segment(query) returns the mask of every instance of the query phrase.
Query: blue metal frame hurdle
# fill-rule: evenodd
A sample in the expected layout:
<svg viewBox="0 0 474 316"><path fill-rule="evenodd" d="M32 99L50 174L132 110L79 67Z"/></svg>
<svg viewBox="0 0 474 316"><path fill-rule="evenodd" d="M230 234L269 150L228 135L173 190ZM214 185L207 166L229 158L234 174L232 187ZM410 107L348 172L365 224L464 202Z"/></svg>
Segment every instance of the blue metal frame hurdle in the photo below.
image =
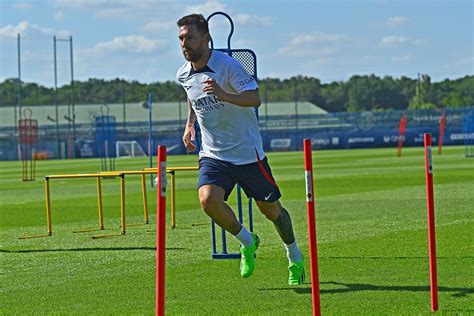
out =
<svg viewBox="0 0 474 316"><path fill-rule="evenodd" d="M98 153L101 159L101 171L115 171L115 162L116 152L115 152L117 137L116 124L116 120L115 116L109 116L109 108L107 104L103 104L100 109L102 115L95 117L96 141L97 145ZM109 165L107 164L107 160L109 160Z"/></svg>
<svg viewBox="0 0 474 316"><path fill-rule="evenodd" d="M213 49L224 52L240 62L248 73L257 81L257 58L255 53L249 49L231 49L231 40L234 30L234 25L230 16L223 12L213 12L207 19L208 23L211 18L217 15L222 15L228 19L231 28L227 40L227 48L214 48L214 44L211 37L211 49ZM222 243L222 250L220 253L217 251L216 230L214 221L211 220L212 246L212 259L233 259L240 258L240 253L227 253L226 233L224 229L221 229ZM242 198L241 187L237 185L238 214L240 223L243 224L243 215ZM249 230L253 232L252 201L252 198L249 198L248 202ZM258 109L255 107L255 112L258 120Z"/></svg>

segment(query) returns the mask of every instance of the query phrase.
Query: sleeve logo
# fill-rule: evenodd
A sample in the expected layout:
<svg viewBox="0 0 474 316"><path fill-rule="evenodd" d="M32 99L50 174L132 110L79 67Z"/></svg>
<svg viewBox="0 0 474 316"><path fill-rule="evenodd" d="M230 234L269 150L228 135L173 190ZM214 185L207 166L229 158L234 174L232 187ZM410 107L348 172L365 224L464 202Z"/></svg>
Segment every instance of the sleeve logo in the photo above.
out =
<svg viewBox="0 0 474 316"><path fill-rule="evenodd" d="M243 86L244 86L252 82L253 80L254 82L254 78L252 77L245 79L240 81L240 85Z"/></svg>

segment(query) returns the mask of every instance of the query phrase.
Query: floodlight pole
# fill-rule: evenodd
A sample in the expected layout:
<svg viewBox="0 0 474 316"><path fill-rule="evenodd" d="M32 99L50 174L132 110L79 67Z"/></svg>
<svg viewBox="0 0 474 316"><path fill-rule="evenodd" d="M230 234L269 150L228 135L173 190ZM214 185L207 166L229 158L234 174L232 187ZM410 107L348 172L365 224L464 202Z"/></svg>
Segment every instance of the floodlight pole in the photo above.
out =
<svg viewBox="0 0 474 316"><path fill-rule="evenodd" d="M69 37L70 47L70 59L71 79L71 95L72 115L72 119L73 139L73 145L72 143L73 148L72 153L72 157L75 158L75 149L76 131L76 127L75 122L76 118L75 109L75 103L74 82L74 77L73 56L73 41L72 36Z"/></svg>
<svg viewBox="0 0 474 316"><path fill-rule="evenodd" d="M123 83L121 83L122 97L122 103L123 121L123 131L125 134L126 130L126 98L125 91Z"/></svg>
<svg viewBox="0 0 474 316"><path fill-rule="evenodd" d="M57 49L56 42L69 42L70 54L70 60L71 82L71 90L70 105L72 108L72 115L68 115L71 120L69 122L70 125L72 120L72 132L73 136L72 143L73 148L72 153L75 158L75 149L76 129L75 122L76 118L75 111L75 104L74 81L73 53L73 43L72 36L69 36L69 38L58 38L55 36L53 36L54 46L54 76L55 86L54 90L55 94L55 110L57 142L58 150L58 157L60 154L59 123L58 99L57 86ZM69 133L71 130L69 127ZM68 108L69 111L69 105Z"/></svg>
<svg viewBox="0 0 474 316"><path fill-rule="evenodd" d="M294 122L295 128L295 136L297 139L298 127L298 103L297 86L298 82L297 81L297 77L295 77L294 88L294 98L295 116L295 124ZM298 149L297 147L296 149Z"/></svg>
<svg viewBox="0 0 474 316"><path fill-rule="evenodd" d="M17 44L18 64L18 87L17 104L19 112L19 116L20 120L22 118L21 103L21 56L20 37L20 33L18 33L17 36ZM14 126L17 126L17 107L15 107L14 116Z"/></svg>
<svg viewBox="0 0 474 316"><path fill-rule="evenodd" d="M55 113L56 133L57 145L58 159L60 156L61 152L60 148L59 129L59 120L58 103L57 82L57 61L56 36L53 36L54 58L54 89L55 109Z"/></svg>
<svg viewBox="0 0 474 316"><path fill-rule="evenodd" d="M148 95L149 119L149 137L148 141L149 145L149 160L150 168L152 167L153 163L152 158L153 160L153 146L152 127L152 95L150 92ZM153 179L153 175L150 175L150 185L153 189L153 184L154 180Z"/></svg>

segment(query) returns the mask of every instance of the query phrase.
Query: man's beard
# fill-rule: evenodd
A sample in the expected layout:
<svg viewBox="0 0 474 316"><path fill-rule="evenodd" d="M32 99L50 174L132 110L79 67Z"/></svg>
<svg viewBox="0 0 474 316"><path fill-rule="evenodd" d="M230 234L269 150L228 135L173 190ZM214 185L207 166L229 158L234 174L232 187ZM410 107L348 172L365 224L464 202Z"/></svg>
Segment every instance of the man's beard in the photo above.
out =
<svg viewBox="0 0 474 316"><path fill-rule="evenodd" d="M186 60L191 62L195 62L199 60L202 57L203 53L202 51L191 50L187 49L185 54L184 50L183 53L183 54Z"/></svg>

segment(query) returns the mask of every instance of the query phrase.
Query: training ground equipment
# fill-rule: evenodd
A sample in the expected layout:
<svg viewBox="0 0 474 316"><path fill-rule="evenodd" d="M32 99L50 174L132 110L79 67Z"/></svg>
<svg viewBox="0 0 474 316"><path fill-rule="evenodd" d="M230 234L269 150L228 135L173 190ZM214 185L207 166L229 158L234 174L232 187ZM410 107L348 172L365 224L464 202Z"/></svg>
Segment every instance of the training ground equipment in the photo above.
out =
<svg viewBox="0 0 474 316"><path fill-rule="evenodd" d="M219 253L217 250L217 246L215 222L211 220L212 245L212 259L241 259L241 253L228 253L227 250L226 236L226 232L222 227L221 232L222 242L221 240L222 251ZM237 190L238 212L238 218L240 223L244 225L241 190ZM248 207L248 211L249 231L253 232L252 206L252 200L253 199L249 198Z"/></svg>
<svg viewBox="0 0 474 316"><path fill-rule="evenodd" d="M98 154L101 159L101 171L115 171L115 159L116 153L113 152L115 149L117 139L116 124L116 120L115 116L108 115L109 111L109 108L107 104L103 104L100 109L102 115L95 118L96 141L98 152Z"/></svg>
<svg viewBox="0 0 474 316"><path fill-rule="evenodd" d="M152 101L153 101L151 92L148 95L148 101L144 103L144 107L148 107L149 114L148 121L148 149L149 163L149 167L152 168L153 164L153 145L152 124ZM152 174L151 176L150 174L150 186L153 188L154 183Z"/></svg>
<svg viewBox="0 0 474 316"><path fill-rule="evenodd" d="M424 134L425 169L426 181L427 208L428 212L428 234L429 248L430 270L430 280L431 302L431 310L434 312L438 310L438 293L437 278L436 255L435 221L434 204L433 181L432 152L432 145L431 134Z"/></svg>
<svg viewBox="0 0 474 316"><path fill-rule="evenodd" d="M440 120L439 134L438 139L438 154L440 155L442 154L442 150L444 135L444 133L446 125L446 114L444 111L443 114Z"/></svg>
<svg viewBox="0 0 474 316"><path fill-rule="evenodd" d="M466 115L464 119L464 137L465 153L465 157L474 157L474 108L472 108Z"/></svg>
<svg viewBox="0 0 474 316"><path fill-rule="evenodd" d="M182 166L180 167L167 167L166 170L167 174L171 175L171 210L171 228L174 229L176 228L176 201L175 194L176 188L175 182L176 184L176 172L179 171L194 171L199 169L198 166ZM157 174L158 168L144 168L145 171L153 171Z"/></svg>
<svg viewBox="0 0 474 316"><path fill-rule="evenodd" d="M166 166L166 146L158 146L158 162L157 166L159 171L158 173L157 194L157 215L156 238L156 252L157 250L156 259L156 315L164 316L165 308L165 266L166 228L166 172L165 174Z"/></svg>
<svg viewBox="0 0 474 316"><path fill-rule="evenodd" d="M319 280L318 261L317 248L316 225L315 208L313 175L312 154L312 148L311 139L304 139L304 156L305 172L306 194L306 198L308 222L308 233L310 253L311 277L312 293L313 315L318 316L320 315L320 295Z"/></svg>
<svg viewBox="0 0 474 316"><path fill-rule="evenodd" d="M141 157L145 157L146 155L145 151L143 149L138 142L134 140L135 141L117 141L116 144L116 157L119 158L126 158Z"/></svg>
<svg viewBox="0 0 474 316"><path fill-rule="evenodd" d="M18 135L19 153L20 159L22 163L22 181L34 181L36 172L35 166L36 162L35 149L38 143L38 121L31 118L32 113L31 109L27 108L23 110L25 118L18 121Z"/></svg>
<svg viewBox="0 0 474 316"><path fill-rule="evenodd" d="M231 49L231 40L234 30L234 24L230 16L223 12L213 12L207 19L208 23L211 18L217 15L222 15L227 18L230 24L230 32L227 39L227 48L214 48L214 43L211 37L211 48L225 53L232 57L241 63L245 70L257 81L257 60L256 55L251 49ZM224 229L221 229L222 243L221 241L222 249L221 253L217 253L217 245L216 230L214 221L211 221L212 249L212 259L235 259L240 258L240 253L227 253L226 233ZM241 187L237 185L238 214L240 223L244 225L242 206L242 198ZM248 204L248 211L249 231L253 232L252 200L249 197ZM255 113L258 120L258 109L255 107Z"/></svg>
<svg viewBox="0 0 474 316"><path fill-rule="evenodd" d="M158 168L146 168L143 170L133 170L104 172L85 174L67 174L49 175L45 177L45 191L47 227L48 233L44 235L37 235L21 237L18 239L26 239L52 236L52 231L51 212L52 214L50 187L50 180L55 179L61 179L96 178L97 186L98 220L99 223L97 228L90 228L75 230L73 233L91 232L105 229L104 225L103 216L102 182L102 178L106 178L123 177L123 181L120 182L120 190L121 194L120 198L121 210L121 230L120 234L97 236L92 237L97 238L121 235L125 235L125 227L143 225L149 223L147 194L146 183L146 175L156 175ZM125 176L130 176L133 175L141 175L142 196L144 217L144 222L124 225L125 221ZM192 167L170 167L166 168L166 173L171 175L171 228L176 228L175 186L175 175L177 171L187 171L198 170L197 166Z"/></svg>
<svg viewBox="0 0 474 316"><path fill-rule="evenodd" d="M101 189L101 179L105 177L110 177L111 175L107 174L64 174L62 175L50 175L45 177L46 210L47 229L48 233L44 235L37 235L21 237L18 239L25 239L47 237L52 236L53 231L52 229L51 210L50 187L50 180L55 179L92 178L96 178L97 184L98 199L99 219L99 225L98 229L83 229L74 232L85 232L99 230L104 230L103 217L102 190ZM109 236L125 235L125 178L123 173L115 173L113 176L120 178L120 193L121 215L121 225L122 229L120 234L106 235Z"/></svg>
<svg viewBox="0 0 474 316"><path fill-rule="evenodd" d="M400 120L399 127L399 134L397 146L397 156L400 157L401 157L404 139L405 139L405 135L407 123L407 121L405 113L404 112Z"/></svg>
<svg viewBox="0 0 474 316"><path fill-rule="evenodd" d="M163 170L166 170L166 147L158 146L158 166L157 170L161 170L158 175L157 198L156 254L156 315L161 316L165 316L165 296L166 242L166 177L159 177L164 174ZM311 275L312 287L313 316L320 316L320 298L316 235L316 229L314 205L314 195L311 140L305 138L304 143L305 167L306 192L308 223L308 227L310 250Z"/></svg>

